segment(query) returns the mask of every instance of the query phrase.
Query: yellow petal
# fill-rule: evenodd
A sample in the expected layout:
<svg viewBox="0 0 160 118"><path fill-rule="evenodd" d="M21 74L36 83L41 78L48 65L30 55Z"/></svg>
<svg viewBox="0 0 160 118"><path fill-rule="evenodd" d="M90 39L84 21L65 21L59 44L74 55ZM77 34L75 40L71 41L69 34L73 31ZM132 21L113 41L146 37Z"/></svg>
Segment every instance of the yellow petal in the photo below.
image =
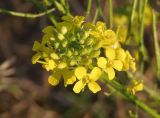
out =
<svg viewBox="0 0 160 118"><path fill-rule="evenodd" d="M100 37L98 32L96 31L92 31L89 33L93 36L97 38Z"/></svg>
<svg viewBox="0 0 160 118"><path fill-rule="evenodd" d="M122 48L118 48L117 50L116 48L116 59L123 61L124 61L126 57L126 53L125 52Z"/></svg>
<svg viewBox="0 0 160 118"><path fill-rule="evenodd" d="M138 83L138 84L133 86L131 89L132 94L134 94L139 91L142 91L143 89L143 84L142 83Z"/></svg>
<svg viewBox="0 0 160 118"><path fill-rule="evenodd" d="M89 75L89 79L93 81L95 81L99 79L101 75L102 72L101 71L98 67L95 67L91 72Z"/></svg>
<svg viewBox="0 0 160 118"><path fill-rule="evenodd" d="M88 88L94 93L96 93L101 90L101 87L95 82L91 82L88 84Z"/></svg>
<svg viewBox="0 0 160 118"><path fill-rule="evenodd" d="M118 33L117 38L119 42L124 43L126 39L127 35L127 29L129 28L123 27L119 27L118 29Z"/></svg>
<svg viewBox="0 0 160 118"><path fill-rule="evenodd" d="M113 45L115 43L116 39L116 35L114 31L110 30L106 30L104 33L104 38L105 36L104 43L106 45Z"/></svg>
<svg viewBox="0 0 160 118"><path fill-rule="evenodd" d="M49 60L48 62L48 66L49 70L53 70L56 66L55 62L53 60Z"/></svg>
<svg viewBox="0 0 160 118"><path fill-rule="evenodd" d="M132 93L133 94L134 94L138 91L142 91L143 89L143 83L140 81L138 81L134 79L132 81L132 87L131 85L130 89Z"/></svg>
<svg viewBox="0 0 160 118"><path fill-rule="evenodd" d="M82 89L83 89L85 85L82 81L78 81L74 86L73 91L76 93L80 93Z"/></svg>
<svg viewBox="0 0 160 118"><path fill-rule="evenodd" d="M49 84L53 86L55 86L59 84L60 78L61 76L59 72L57 73L55 73L49 76L48 81Z"/></svg>
<svg viewBox="0 0 160 118"><path fill-rule="evenodd" d="M126 58L131 59L132 59L132 57L129 51L126 51Z"/></svg>
<svg viewBox="0 0 160 118"><path fill-rule="evenodd" d="M80 80L86 76L87 75L87 71L86 68L82 67L77 67L75 70L75 76Z"/></svg>
<svg viewBox="0 0 160 118"><path fill-rule="evenodd" d="M129 63L130 62L126 61L124 62L123 63L123 70L125 71L129 70Z"/></svg>
<svg viewBox="0 0 160 118"><path fill-rule="evenodd" d="M99 67L104 69L105 68L106 68L107 61L106 58L102 57L99 57L97 60L97 64Z"/></svg>
<svg viewBox="0 0 160 118"><path fill-rule="evenodd" d="M61 62L58 66L59 69L62 69L66 67L68 65L64 62Z"/></svg>
<svg viewBox="0 0 160 118"><path fill-rule="evenodd" d="M110 80L113 80L115 76L115 72L113 68L111 67L107 68L104 70L108 75L108 79Z"/></svg>
<svg viewBox="0 0 160 118"><path fill-rule="evenodd" d="M132 61L130 63L130 67L134 73L136 70L136 63Z"/></svg>
<svg viewBox="0 0 160 118"><path fill-rule="evenodd" d="M136 91L142 91L143 89L143 85L144 84L140 83L134 87Z"/></svg>
<svg viewBox="0 0 160 118"><path fill-rule="evenodd" d="M64 83L65 85L66 86L70 84L72 84L76 81L76 77L74 76L74 72L72 71L67 70L69 69L65 69L63 72Z"/></svg>
<svg viewBox="0 0 160 118"><path fill-rule="evenodd" d="M114 60L113 63L112 67L119 71L121 71L123 67L123 63L119 60Z"/></svg>
<svg viewBox="0 0 160 118"><path fill-rule="evenodd" d="M103 22L99 21L96 23L96 27L97 31L102 32L104 32L106 29L106 24Z"/></svg>
<svg viewBox="0 0 160 118"><path fill-rule="evenodd" d="M105 52L106 58L107 56L109 60L114 60L116 55L115 53L115 49L111 48L106 48Z"/></svg>

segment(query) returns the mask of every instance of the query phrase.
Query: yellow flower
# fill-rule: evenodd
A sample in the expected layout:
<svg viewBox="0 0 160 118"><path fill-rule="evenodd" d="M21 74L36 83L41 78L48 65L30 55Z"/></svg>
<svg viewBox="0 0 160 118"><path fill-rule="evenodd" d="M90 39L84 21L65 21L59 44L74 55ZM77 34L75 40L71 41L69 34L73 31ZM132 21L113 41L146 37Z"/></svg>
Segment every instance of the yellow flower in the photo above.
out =
<svg viewBox="0 0 160 118"><path fill-rule="evenodd" d="M97 67L94 67L92 71L90 72L92 73L87 73L87 72L86 68L82 67L77 67L75 71L75 75L79 81L74 85L73 91L76 93L80 93L83 88L87 85L88 85L88 88L94 93L96 93L101 90L101 87L95 82L100 78L101 74L101 70Z"/></svg>
<svg viewBox="0 0 160 118"><path fill-rule="evenodd" d="M61 77L61 71L57 69L53 74L48 77L48 83L53 86L55 86L59 84Z"/></svg>
<svg viewBox="0 0 160 118"><path fill-rule="evenodd" d="M131 55L128 50L127 52L126 50L126 56L123 62L123 66L124 64L123 69L125 71L126 71L130 69L134 72L136 71L136 65L135 60Z"/></svg>
<svg viewBox="0 0 160 118"><path fill-rule="evenodd" d="M54 60L50 59L47 58L46 60L46 64L43 65L43 66L47 71L54 70L52 69L56 68L56 64Z"/></svg>
<svg viewBox="0 0 160 118"><path fill-rule="evenodd" d="M59 84L61 77L63 77L64 81L64 86L66 87L68 85L72 84L76 81L76 77L74 75L74 71L71 71L66 68L62 69L57 69L52 73L53 74L49 76L48 80L49 84L53 85L51 86L57 86L55 85Z"/></svg>
<svg viewBox="0 0 160 118"><path fill-rule="evenodd" d="M129 92L130 91L134 96L136 92L144 90L143 89L143 83L141 82L136 81L138 80L132 80L132 84L131 87L128 88Z"/></svg>
<svg viewBox="0 0 160 118"><path fill-rule="evenodd" d="M106 28L105 23L99 21L99 22L96 23L95 30L91 31L90 34L94 37L100 40L101 42L102 47L107 47L105 46L113 45L115 43L116 39L116 35L114 31L107 29Z"/></svg>
<svg viewBox="0 0 160 118"><path fill-rule="evenodd" d="M102 39L103 41L101 42L105 43L102 45L106 46L114 44L116 40L116 35L114 31L110 30L106 30L104 33L104 37L103 35L104 39Z"/></svg>
<svg viewBox="0 0 160 118"><path fill-rule="evenodd" d="M123 56L125 56L125 52L124 54L122 49L116 49L118 50L111 48L107 48L105 52L105 54L107 58L101 57L98 58L97 63L98 66L104 70L102 71L105 71L108 75L109 80L110 80L114 79L115 75L115 73L114 69L119 70L117 71L122 71L123 66L122 59L123 61Z"/></svg>
<svg viewBox="0 0 160 118"><path fill-rule="evenodd" d="M118 26L117 33L117 39L120 43L124 43L126 41L127 33L128 30L127 27L124 27L120 26L119 28Z"/></svg>

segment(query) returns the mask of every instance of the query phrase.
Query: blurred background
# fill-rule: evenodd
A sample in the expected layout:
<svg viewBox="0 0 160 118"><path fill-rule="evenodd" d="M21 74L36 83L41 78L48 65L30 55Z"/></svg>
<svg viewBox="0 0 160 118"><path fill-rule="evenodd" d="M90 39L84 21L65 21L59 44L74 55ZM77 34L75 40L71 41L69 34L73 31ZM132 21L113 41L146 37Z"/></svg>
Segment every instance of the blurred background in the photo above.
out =
<svg viewBox="0 0 160 118"><path fill-rule="evenodd" d="M32 65L31 60L33 53L32 49L33 43L36 40L40 41L42 37L43 33L41 32L43 28L49 25L53 25L47 16L44 16L36 18L23 18L10 15L0 12L0 118L151 118L148 114L126 99L117 92L108 90L108 88L103 85L102 91L97 94L93 94L87 89L83 92L79 94L74 93L71 86L64 88L63 83L55 87L50 86L47 81L49 73L44 70L39 64ZM160 4L159 0L151 0L148 4L145 18L146 22L144 30L144 45L146 50L144 62L144 70L142 74L138 68L135 77L143 80L145 87L144 91L137 93L137 96L148 105L160 112L160 98L158 77L156 75L156 66L152 28L152 15L150 9L152 8L159 12ZM53 4L47 2L47 0L1 0L0 3L0 8L3 9L26 13L38 13L44 10L37 7L45 3L48 9L54 7L57 9L52 13L57 21L60 21L61 16L65 14ZM133 0L129 1L127 0L113 0L113 21L115 30L118 25L122 24L127 27ZM89 14L86 19L88 21L97 20L101 20L105 21L108 27L109 22L108 7L108 0L92 0L91 9ZM86 11L88 2L87 0L67 0L67 1L71 14L76 15L86 15ZM126 44L132 52L134 56L138 60L140 60L137 49L138 39L135 38L139 33L136 25L136 30L131 33L132 36L128 39L136 39L133 42L129 40ZM158 15L157 20L157 32L159 41L160 43L160 21ZM96 19L95 14L97 9L99 9L99 14ZM120 78L125 79L123 74ZM139 23L135 21L135 25ZM142 62L138 61L138 65Z"/></svg>

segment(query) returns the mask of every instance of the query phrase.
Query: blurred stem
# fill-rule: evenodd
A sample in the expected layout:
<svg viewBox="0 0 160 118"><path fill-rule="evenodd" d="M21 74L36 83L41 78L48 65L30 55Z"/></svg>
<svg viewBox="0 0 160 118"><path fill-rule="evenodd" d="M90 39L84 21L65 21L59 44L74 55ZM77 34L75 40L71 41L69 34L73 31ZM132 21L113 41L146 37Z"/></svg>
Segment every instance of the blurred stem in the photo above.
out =
<svg viewBox="0 0 160 118"><path fill-rule="evenodd" d="M131 29L135 15L137 3L137 0L134 0L132 7L132 10L130 18L129 27L129 31L130 33Z"/></svg>
<svg viewBox="0 0 160 118"><path fill-rule="evenodd" d="M36 14L28 13L24 13L12 11L4 9L1 9L0 7L0 13L8 14L14 16L28 18L35 18L43 16L49 14L55 10L55 8L50 9L40 13Z"/></svg>
<svg viewBox="0 0 160 118"><path fill-rule="evenodd" d="M100 1L98 0L96 0L96 10L92 23L94 23L94 25L97 20L98 16L100 13L101 8L100 5Z"/></svg>
<svg viewBox="0 0 160 118"><path fill-rule="evenodd" d="M98 14L99 12L97 8L92 22L92 23L96 24L95 23L98 17Z"/></svg>
<svg viewBox="0 0 160 118"><path fill-rule="evenodd" d="M92 0L88 0L87 9L86 14L86 18L90 13L92 2Z"/></svg>
<svg viewBox="0 0 160 118"><path fill-rule="evenodd" d="M130 21L132 25L133 23L133 22L136 10L137 2L137 0L134 0L132 10L131 17Z"/></svg>
<svg viewBox="0 0 160 118"><path fill-rule="evenodd" d="M32 3L36 6L37 10L42 11L46 11L46 6L45 8L44 4L42 4L38 1L40 0L31 0ZM56 25L57 22L53 14L47 14L48 17L53 24Z"/></svg>
<svg viewBox="0 0 160 118"><path fill-rule="evenodd" d="M127 99L138 106L139 107L145 111L149 114L154 118L160 118L160 114L158 114L156 110L153 109L148 106L142 101L140 100L135 96L129 93L126 89L127 88L124 88L121 84L114 80L112 80L112 81L108 79L107 75L106 74L103 78L103 82L110 85L122 95Z"/></svg>
<svg viewBox="0 0 160 118"><path fill-rule="evenodd" d="M111 30L113 26L113 21L112 23L113 19L113 11L112 4L112 0L109 0L109 23Z"/></svg>
<svg viewBox="0 0 160 118"><path fill-rule="evenodd" d="M102 10L100 3L100 0L96 0L96 10L94 18L92 22L93 23L95 23L99 15L100 18L101 16L104 21L104 18Z"/></svg>
<svg viewBox="0 0 160 118"><path fill-rule="evenodd" d="M145 51L144 40L144 17L145 13L144 15L145 11L145 8L147 4L148 0L144 0L144 2L143 7L140 1L140 9L143 9L139 11L141 11L140 16L141 16L140 20L141 18L140 25L140 50L141 62L140 69L143 74L144 64Z"/></svg>
<svg viewBox="0 0 160 118"><path fill-rule="evenodd" d="M144 86L144 89L146 93L148 93L151 98L155 101L159 103L160 103L160 95L157 89L149 88L148 86Z"/></svg>
<svg viewBox="0 0 160 118"><path fill-rule="evenodd" d="M142 16L142 6L143 0L139 0L139 22Z"/></svg>
<svg viewBox="0 0 160 118"><path fill-rule="evenodd" d="M157 65L157 76L159 80L160 78L160 51L158 41L158 39L157 34L158 36L157 32L156 23L157 25L156 21L157 23L156 18L156 14L154 10L152 10L153 18L152 26L153 30L152 28L153 32L154 43L155 53Z"/></svg>
<svg viewBox="0 0 160 118"><path fill-rule="evenodd" d="M70 7L68 1L66 0L66 4L65 7L67 14L67 15L71 15L70 11Z"/></svg>
<svg viewBox="0 0 160 118"><path fill-rule="evenodd" d="M96 0L97 7L99 12L99 14L103 19L104 21L104 18L102 8L100 2L102 0Z"/></svg>

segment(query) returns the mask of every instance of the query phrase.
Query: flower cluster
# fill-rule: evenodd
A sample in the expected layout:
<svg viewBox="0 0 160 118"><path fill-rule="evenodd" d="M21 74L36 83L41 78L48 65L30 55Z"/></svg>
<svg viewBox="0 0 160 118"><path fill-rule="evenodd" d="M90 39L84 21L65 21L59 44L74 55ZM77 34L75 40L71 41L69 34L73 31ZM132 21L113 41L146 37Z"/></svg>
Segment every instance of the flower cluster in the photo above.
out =
<svg viewBox="0 0 160 118"><path fill-rule="evenodd" d="M54 86L58 84L62 78L63 79L65 88L67 85L74 84L73 90L75 93L79 93L85 88L86 84L90 90L95 93L101 90L100 86L97 82L101 79L101 75L104 74L108 75L108 79L111 80L115 78L115 71L135 71L136 69L135 61L129 52L130 51L125 50L121 47L121 43L125 40L123 36L119 31L115 33L112 29L107 29L105 23L99 21L95 25L91 23L85 22L83 16L74 16L76 17L68 16L64 16L62 19L63 21L57 24L55 27L51 26L46 27L43 31L44 35L41 42L35 41L33 47L33 51L37 52L32 58L32 64L38 63L42 64L42 67L51 73L48 79L49 83Z"/></svg>

